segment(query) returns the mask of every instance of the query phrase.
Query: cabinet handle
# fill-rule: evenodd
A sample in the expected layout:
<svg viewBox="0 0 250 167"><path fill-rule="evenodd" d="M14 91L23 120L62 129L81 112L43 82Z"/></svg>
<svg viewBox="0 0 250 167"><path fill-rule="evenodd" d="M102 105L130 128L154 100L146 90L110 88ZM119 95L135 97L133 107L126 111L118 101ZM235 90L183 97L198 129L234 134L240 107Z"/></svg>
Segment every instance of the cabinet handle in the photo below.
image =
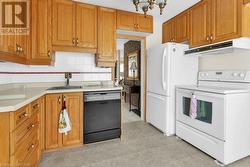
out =
<svg viewBox="0 0 250 167"><path fill-rule="evenodd" d="M26 128L29 130L35 127L35 125L33 124L30 125Z"/></svg>
<svg viewBox="0 0 250 167"><path fill-rule="evenodd" d="M32 107L33 109L34 110L39 108L39 104L36 104Z"/></svg>
<svg viewBox="0 0 250 167"><path fill-rule="evenodd" d="M73 38L72 41L73 45L75 45L75 38Z"/></svg>
<svg viewBox="0 0 250 167"><path fill-rule="evenodd" d="M20 45L19 47L19 51L22 52L23 52L23 49Z"/></svg>
<svg viewBox="0 0 250 167"><path fill-rule="evenodd" d="M17 43L16 45L16 51L17 53L20 52L20 47Z"/></svg>
<svg viewBox="0 0 250 167"><path fill-rule="evenodd" d="M210 39L210 37L208 35L206 39L208 42Z"/></svg>
<svg viewBox="0 0 250 167"><path fill-rule="evenodd" d="M210 37L211 43L213 40L213 35L211 35Z"/></svg>
<svg viewBox="0 0 250 167"><path fill-rule="evenodd" d="M32 143L29 148L27 150L29 151L35 147L34 143L33 145Z"/></svg>
<svg viewBox="0 0 250 167"><path fill-rule="evenodd" d="M59 97L58 99L59 105L61 102L61 97Z"/></svg>
<svg viewBox="0 0 250 167"><path fill-rule="evenodd" d="M23 114L19 116L19 119L29 116L28 115L26 112L24 113Z"/></svg>
<svg viewBox="0 0 250 167"><path fill-rule="evenodd" d="M52 51L48 50L48 57L51 57L51 52Z"/></svg>
<svg viewBox="0 0 250 167"><path fill-rule="evenodd" d="M80 44L79 43L79 39L77 37L76 39L76 45Z"/></svg>

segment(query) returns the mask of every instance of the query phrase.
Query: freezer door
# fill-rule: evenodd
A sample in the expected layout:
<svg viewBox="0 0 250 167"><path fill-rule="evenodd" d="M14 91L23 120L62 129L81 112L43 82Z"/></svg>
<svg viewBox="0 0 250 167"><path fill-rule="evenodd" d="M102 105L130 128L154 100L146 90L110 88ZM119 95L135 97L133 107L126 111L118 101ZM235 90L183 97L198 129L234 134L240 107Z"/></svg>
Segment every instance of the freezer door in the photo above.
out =
<svg viewBox="0 0 250 167"><path fill-rule="evenodd" d="M166 96L162 96L154 94L148 92L147 95L147 122L151 124L155 127L161 131L165 134L167 134L167 112L169 107L168 100Z"/></svg>
<svg viewBox="0 0 250 167"><path fill-rule="evenodd" d="M172 46L169 44L164 44L166 45L161 45L157 47L148 50L147 65L147 91L153 93L165 96L169 96L169 92L168 86L169 88L170 68L170 58L171 58L170 54L170 49L168 49Z"/></svg>

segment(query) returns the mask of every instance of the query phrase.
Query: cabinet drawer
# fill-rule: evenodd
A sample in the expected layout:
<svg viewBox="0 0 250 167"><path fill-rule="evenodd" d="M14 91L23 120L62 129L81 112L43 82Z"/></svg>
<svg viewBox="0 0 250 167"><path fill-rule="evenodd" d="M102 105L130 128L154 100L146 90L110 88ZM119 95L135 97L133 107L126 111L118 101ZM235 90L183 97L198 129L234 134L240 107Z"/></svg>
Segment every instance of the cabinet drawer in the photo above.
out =
<svg viewBox="0 0 250 167"><path fill-rule="evenodd" d="M24 166L25 161L35 150L39 148L38 134L37 131L28 136L27 138L20 146L17 150L13 155L11 158L11 163L15 166Z"/></svg>
<svg viewBox="0 0 250 167"><path fill-rule="evenodd" d="M30 154L32 155L30 155L25 159L23 163L28 167L36 167L36 166L38 162L38 160L39 150L37 146L35 150L34 148L34 151Z"/></svg>
<svg viewBox="0 0 250 167"><path fill-rule="evenodd" d="M40 109L40 100L35 100L37 101L32 102L30 106L30 111L31 115L38 112Z"/></svg>
<svg viewBox="0 0 250 167"><path fill-rule="evenodd" d="M11 150L11 154L12 154L16 151L19 146L20 148L21 143L25 142L26 138L30 136L30 134L36 132L34 131L38 131L39 123L38 118L38 114L35 114L21 125L14 131L11 134L11 146L12 144Z"/></svg>
<svg viewBox="0 0 250 167"><path fill-rule="evenodd" d="M11 119L13 120L12 129L10 130L14 130L15 129L29 118L29 106L26 106L22 108L13 113L11 113L12 117Z"/></svg>

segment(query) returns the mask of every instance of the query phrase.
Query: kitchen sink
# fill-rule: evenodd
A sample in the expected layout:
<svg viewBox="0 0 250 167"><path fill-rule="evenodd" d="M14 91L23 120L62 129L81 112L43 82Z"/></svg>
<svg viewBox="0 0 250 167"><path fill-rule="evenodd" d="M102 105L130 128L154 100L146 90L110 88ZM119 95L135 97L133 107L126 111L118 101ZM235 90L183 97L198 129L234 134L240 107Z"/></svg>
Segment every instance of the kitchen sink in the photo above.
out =
<svg viewBox="0 0 250 167"><path fill-rule="evenodd" d="M59 86L57 87L53 87L46 89L49 90L64 90L67 89L65 90L70 89L80 89L83 87L81 86Z"/></svg>

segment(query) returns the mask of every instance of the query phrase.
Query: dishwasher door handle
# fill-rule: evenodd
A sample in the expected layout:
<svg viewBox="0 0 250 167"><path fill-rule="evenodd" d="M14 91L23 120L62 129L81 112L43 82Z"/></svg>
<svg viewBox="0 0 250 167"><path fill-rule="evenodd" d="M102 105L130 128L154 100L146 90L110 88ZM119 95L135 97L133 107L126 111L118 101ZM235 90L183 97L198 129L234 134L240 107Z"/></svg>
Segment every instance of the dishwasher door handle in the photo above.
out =
<svg viewBox="0 0 250 167"><path fill-rule="evenodd" d="M102 101L100 102L98 103L100 104L108 104L108 101Z"/></svg>

